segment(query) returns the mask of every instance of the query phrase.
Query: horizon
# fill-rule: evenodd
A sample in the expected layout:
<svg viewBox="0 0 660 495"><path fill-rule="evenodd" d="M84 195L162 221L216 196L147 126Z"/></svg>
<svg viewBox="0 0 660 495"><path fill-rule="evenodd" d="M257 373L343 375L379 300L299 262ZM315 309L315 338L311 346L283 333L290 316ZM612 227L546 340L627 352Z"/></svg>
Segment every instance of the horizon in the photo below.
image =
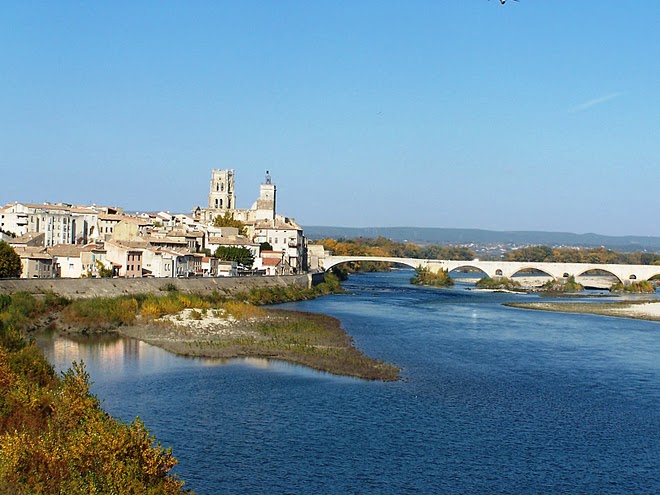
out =
<svg viewBox="0 0 660 495"><path fill-rule="evenodd" d="M581 232L559 231L537 230L508 230L488 229L465 227L433 227L411 226L366 226L360 227L331 225L302 225L302 227L323 229L324 228L353 229L359 230L374 229L409 229L432 230L464 230L501 233L505 233L556 234L582 236L590 236L611 237L618 238L635 237L655 239L660 239L660 236L631 234L613 235L604 234L596 232Z"/></svg>
<svg viewBox="0 0 660 495"><path fill-rule="evenodd" d="M8 72L0 82L4 110L0 118L1 202L112 204L131 211L189 211L206 204L211 169L235 169L237 205L245 209L256 199L267 169L278 189L278 211L304 226L417 225L421 228L473 229L506 232L597 233L608 236L660 237L660 225L647 214L660 207L651 187L660 181L658 126L660 119L660 65L655 63L660 43L655 20L660 16L660 2L603 0L596 5L571 2L439 2L364 1L319 5L290 0L272 4L255 1L182 3L34 4L10 0L4 5L1 59Z"/></svg>

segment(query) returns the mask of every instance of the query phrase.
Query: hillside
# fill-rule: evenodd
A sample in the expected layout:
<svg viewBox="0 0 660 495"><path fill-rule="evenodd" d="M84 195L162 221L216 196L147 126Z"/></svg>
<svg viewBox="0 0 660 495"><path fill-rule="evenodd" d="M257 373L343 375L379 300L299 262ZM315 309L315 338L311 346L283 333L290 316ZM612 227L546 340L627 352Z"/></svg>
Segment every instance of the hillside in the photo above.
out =
<svg viewBox="0 0 660 495"><path fill-rule="evenodd" d="M304 226L306 236L312 240L326 238L386 237L395 241L407 241L422 244L426 243L447 244L483 244L543 245L558 246L593 247L602 246L608 248L623 251L660 251L660 237L644 236L609 236L590 233L584 234L578 234L563 232L521 231L496 231L477 229L398 227L370 227L362 228L315 226Z"/></svg>

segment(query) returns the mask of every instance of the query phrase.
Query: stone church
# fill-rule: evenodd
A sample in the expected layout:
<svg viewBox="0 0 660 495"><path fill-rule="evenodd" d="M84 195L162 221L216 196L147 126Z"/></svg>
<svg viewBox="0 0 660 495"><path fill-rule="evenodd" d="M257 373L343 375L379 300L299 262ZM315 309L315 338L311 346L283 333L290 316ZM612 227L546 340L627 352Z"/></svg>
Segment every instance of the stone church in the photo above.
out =
<svg viewBox="0 0 660 495"><path fill-rule="evenodd" d="M198 207L193 212L195 218L204 225L212 225L215 218L229 213L234 219L242 222L247 227L247 236L251 241L259 244L267 242L272 246L272 253L281 253L283 266L289 266L292 273L300 273L306 269L306 240L303 234L303 229L292 218L276 213L276 188L267 170L265 180L260 186L259 196L250 209L236 209L235 184L235 177L234 170L227 170L214 169L212 172L207 207L203 208Z"/></svg>

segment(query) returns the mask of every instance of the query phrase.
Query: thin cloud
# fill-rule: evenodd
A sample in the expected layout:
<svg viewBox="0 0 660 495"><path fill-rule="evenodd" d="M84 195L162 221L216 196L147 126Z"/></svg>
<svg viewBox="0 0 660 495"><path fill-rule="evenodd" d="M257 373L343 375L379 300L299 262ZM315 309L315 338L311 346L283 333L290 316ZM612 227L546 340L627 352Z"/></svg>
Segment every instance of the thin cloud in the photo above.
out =
<svg viewBox="0 0 660 495"><path fill-rule="evenodd" d="M601 104L618 97L622 95L622 92L615 92L610 94L597 98L589 100L578 105L570 109L568 113L576 113L584 111L593 107Z"/></svg>

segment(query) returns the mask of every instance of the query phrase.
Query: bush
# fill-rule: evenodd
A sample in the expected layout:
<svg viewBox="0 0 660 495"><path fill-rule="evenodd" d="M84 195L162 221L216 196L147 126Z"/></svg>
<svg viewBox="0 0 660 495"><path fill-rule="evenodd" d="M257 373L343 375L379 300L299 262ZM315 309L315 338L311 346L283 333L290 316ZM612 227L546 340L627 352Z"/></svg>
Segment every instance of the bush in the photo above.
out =
<svg viewBox="0 0 660 495"><path fill-rule="evenodd" d="M494 279L489 277L485 277L476 282L476 287L481 289L502 290L513 290L520 289L520 283L511 279L504 277L499 277Z"/></svg>
<svg viewBox="0 0 660 495"><path fill-rule="evenodd" d="M584 286L581 284L575 281L575 277L571 275L565 281L555 280L551 280L542 285L540 289L552 292L580 292L584 290Z"/></svg>
<svg viewBox="0 0 660 495"><path fill-rule="evenodd" d="M655 293L655 288L653 284L649 281L633 281L629 284L615 283L610 288L610 292L635 293Z"/></svg>
<svg viewBox="0 0 660 495"><path fill-rule="evenodd" d="M421 267L421 266L415 269L416 273L415 276L410 279L411 284L438 287L450 287L454 285L454 280L449 275L448 270L441 268L437 273L430 271L428 267Z"/></svg>

